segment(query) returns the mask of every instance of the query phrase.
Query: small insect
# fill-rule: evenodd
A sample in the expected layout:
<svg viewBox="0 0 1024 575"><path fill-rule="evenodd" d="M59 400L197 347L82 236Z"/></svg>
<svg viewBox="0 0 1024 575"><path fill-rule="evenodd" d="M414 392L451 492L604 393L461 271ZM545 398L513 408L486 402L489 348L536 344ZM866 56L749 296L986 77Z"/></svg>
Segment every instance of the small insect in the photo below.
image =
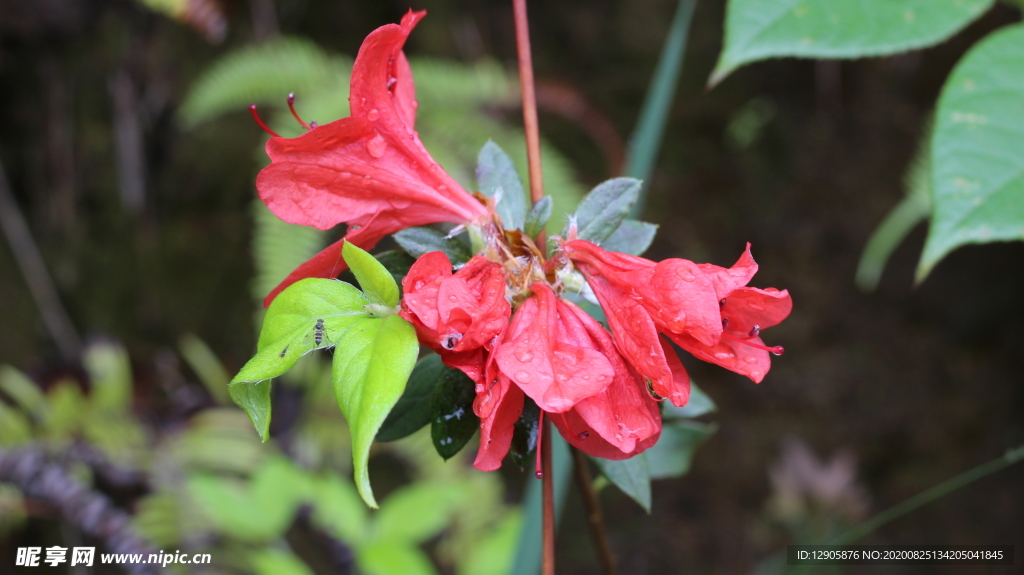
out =
<svg viewBox="0 0 1024 575"><path fill-rule="evenodd" d="M285 357L286 354L290 346L286 346L279 354L279 357Z"/></svg>
<svg viewBox="0 0 1024 575"><path fill-rule="evenodd" d="M321 345L324 338L324 321L322 318L318 318L316 322L314 333L314 340L316 345L319 346Z"/></svg>
<svg viewBox="0 0 1024 575"><path fill-rule="evenodd" d="M666 398L659 395L654 391L653 384L653 380L649 378L646 378L646 385L648 392L652 398L658 401L664 401Z"/></svg>

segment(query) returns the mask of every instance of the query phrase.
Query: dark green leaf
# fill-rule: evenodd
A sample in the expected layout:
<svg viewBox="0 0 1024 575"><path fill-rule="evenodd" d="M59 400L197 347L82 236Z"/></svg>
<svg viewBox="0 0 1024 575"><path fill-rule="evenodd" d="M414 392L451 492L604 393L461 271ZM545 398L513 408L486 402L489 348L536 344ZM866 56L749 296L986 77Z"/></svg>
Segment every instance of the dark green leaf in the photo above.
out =
<svg viewBox="0 0 1024 575"><path fill-rule="evenodd" d="M444 252L453 264L464 263L470 259L473 255L470 247L457 239L448 237L443 231L428 227L414 227L403 230L393 235L396 241L409 255L417 258L427 253L438 251Z"/></svg>
<svg viewBox="0 0 1024 575"><path fill-rule="evenodd" d="M922 280L942 257L960 245L1024 239L1024 127L1024 25L1017 24L997 30L975 45L959 63L946 82L938 103L931 145L932 222L917 273L918 281Z"/></svg>
<svg viewBox="0 0 1024 575"><path fill-rule="evenodd" d="M527 197L513 161L497 144L489 140L479 152L476 172L480 192L491 199L501 194L496 206L496 210L506 228L522 230L527 211Z"/></svg>
<svg viewBox="0 0 1024 575"><path fill-rule="evenodd" d="M431 396L431 435L436 450L446 460L457 454L468 442L479 427L480 421L473 411L473 401L476 396L474 382L460 370L450 368L445 366L440 379Z"/></svg>
<svg viewBox="0 0 1024 575"><path fill-rule="evenodd" d="M820 58L854 58L892 54L936 44L951 36L990 8L995 0L965 0L937 2L933 0L859 0L855 2L830 0L729 0L726 13L725 45L709 84L714 84L743 64L772 57L789 56Z"/></svg>
<svg viewBox="0 0 1024 575"><path fill-rule="evenodd" d="M539 408L532 399L526 396L522 413L514 427L513 438L509 453L512 460L520 469L525 469L530 462L530 458L536 449L538 433Z"/></svg>
<svg viewBox="0 0 1024 575"><path fill-rule="evenodd" d="M618 228L601 245L605 250L639 256L647 250L654 238L659 227L655 224L634 220L624 220Z"/></svg>
<svg viewBox="0 0 1024 575"><path fill-rule="evenodd" d="M592 458L600 469L603 475L627 495L635 501L649 514L651 510L651 488L650 484L651 476L649 471L648 460L645 452L628 459L619 461L597 458Z"/></svg>
<svg viewBox="0 0 1024 575"><path fill-rule="evenodd" d="M384 442L397 440L406 437L431 423L431 395L446 369L439 355L432 353L417 362L403 394L389 414L377 434L376 440Z"/></svg>
<svg viewBox="0 0 1024 575"><path fill-rule="evenodd" d="M371 444L384 420L405 389L406 383L415 365L419 346L413 326L397 314L379 318L365 318L355 323L345 335L344 342L335 349L332 376L337 401L348 423L352 440L352 450L355 480L359 493L370 507L377 508L370 484L367 466Z"/></svg>
<svg viewBox="0 0 1024 575"><path fill-rule="evenodd" d="M377 254L376 258L392 275L399 286L412 265L416 260L404 250L397 249L395 250L390 250Z"/></svg>
<svg viewBox="0 0 1024 575"><path fill-rule="evenodd" d="M694 418L715 411L717 408L711 398L702 391L696 384L691 381L691 388L689 400L683 407L677 407L667 401L663 403L663 417L666 419L673 419Z"/></svg>
<svg viewBox="0 0 1024 575"><path fill-rule="evenodd" d="M525 223L524 231L527 236L534 238L544 229L551 215L553 203L550 196L544 196L534 204L526 218Z"/></svg>
<svg viewBox="0 0 1024 575"><path fill-rule="evenodd" d="M567 225L563 235L568 235L569 228L575 220L578 238L600 244L611 237L630 212L639 195L642 182L632 178L614 178L601 183L588 193L583 199Z"/></svg>
<svg viewBox="0 0 1024 575"><path fill-rule="evenodd" d="M694 421L677 420L664 423L661 436L656 444L645 452L648 461L650 478L656 479L681 476L689 471L696 448L715 432L716 426L712 424L705 424Z"/></svg>
<svg viewBox="0 0 1024 575"><path fill-rule="evenodd" d="M366 297L373 303L381 304L389 308L393 308L398 305L400 296L398 287L394 279L388 270L368 253L346 240L343 245L342 253L345 261L350 267Z"/></svg>

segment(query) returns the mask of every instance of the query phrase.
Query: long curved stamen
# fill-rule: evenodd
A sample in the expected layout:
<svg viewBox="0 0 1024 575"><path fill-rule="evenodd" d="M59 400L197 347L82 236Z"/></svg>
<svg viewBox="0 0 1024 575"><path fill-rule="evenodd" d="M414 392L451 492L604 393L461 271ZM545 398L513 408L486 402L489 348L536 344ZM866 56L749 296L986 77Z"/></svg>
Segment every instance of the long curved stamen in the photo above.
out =
<svg viewBox="0 0 1024 575"><path fill-rule="evenodd" d="M783 354L785 349L781 346L768 347L749 340L757 336L743 337L739 337L723 332L721 337L728 339L759 349L771 352L773 354L778 356Z"/></svg>
<svg viewBox="0 0 1024 575"><path fill-rule="evenodd" d="M312 126L301 119L301 118L297 113L294 107L295 97L295 93L289 93L287 100L287 103L290 111L293 116L302 127L307 130L311 130Z"/></svg>
<svg viewBox="0 0 1024 575"><path fill-rule="evenodd" d="M536 449L535 474L536 479L543 478L544 475L542 461L542 447L544 424L544 411L540 411L538 419L538 427Z"/></svg>
<svg viewBox="0 0 1024 575"><path fill-rule="evenodd" d="M248 107L254 119L259 126L266 132L271 135L275 137L281 137L281 136L269 128L262 120L259 116L257 112L257 108L256 104L252 104Z"/></svg>

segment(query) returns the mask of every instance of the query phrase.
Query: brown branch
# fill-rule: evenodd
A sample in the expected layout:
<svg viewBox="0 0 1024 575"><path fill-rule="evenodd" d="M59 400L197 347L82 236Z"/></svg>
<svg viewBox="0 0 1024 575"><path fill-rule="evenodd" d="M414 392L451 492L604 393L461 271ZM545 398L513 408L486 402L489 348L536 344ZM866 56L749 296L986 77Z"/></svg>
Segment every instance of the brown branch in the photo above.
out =
<svg viewBox="0 0 1024 575"><path fill-rule="evenodd" d="M542 567L542 575L555 575L555 512L553 488L553 477L551 427L547 417L543 421L542 440L542 466L543 470L542 483L543 516L542 529L543 544Z"/></svg>
<svg viewBox="0 0 1024 575"><path fill-rule="evenodd" d="M514 15L523 108L524 126L526 138L531 198L534 203L544 197L540 151L539 126L537 114L535 90L526 6L526 0L513 0Z"/></svg>
<svg viewBox="0 0 1024 575"><path fill-rule="evenodd" d="M604 575L618 575L617 565L604 524L599 502L594 490L586 457L578 448L571 447L574 463L574 477L579 491L582 497L587 513L588 525L593 539L596 546Z"/></svg>

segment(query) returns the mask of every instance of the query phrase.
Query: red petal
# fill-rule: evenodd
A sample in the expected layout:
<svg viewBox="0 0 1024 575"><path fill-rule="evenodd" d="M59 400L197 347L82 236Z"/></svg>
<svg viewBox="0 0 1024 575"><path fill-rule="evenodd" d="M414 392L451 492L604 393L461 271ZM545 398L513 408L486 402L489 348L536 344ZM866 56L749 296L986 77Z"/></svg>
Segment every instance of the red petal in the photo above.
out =
<svg viewBox="0 0 1024 575"><path fill-rule="evenodd" d="M770 368L770 357L768 351L750 346L735 340L724 338L717 344L713 346L707 346L700 342L685 335L671 334L666 334L684 349L699 359L719 365L734 372L747 376L756 383L760 383ZM758 337L753 337L748 342L763 346L763 341Z"/></svg>
<svg viewBox="0 0 1024 575"><path fill-rule="evenodd" d="M565 307L571 311L585 327L596 349L607 357L613 367L615 375L613 381L604 391L579 401L570 412L579 416L589 429L625 454L632 453L638 444L661 432L661 421L657 402L650 396L619 354L609 334L591 317L573 304L566 302Z"/></svg>
<svg viewBox="0 0 1024 575"><path fill-rule="evenodd" d="M613 460L624 460L641 453L655 444L660 436L660 426L657 433L637 443L632 452L625 453L611 443L607 441L587 424L574 409L564 413L547 415L569 444L592 456Z"/></svg>
<svg viewBox="0 0 1024 575"><path fill-rule="evenodd" d="M493 368L493 361L488 366L488 378L494 383L478 394L474 404L474 411L481 419L480 446L473 466L482 471L491 471L499 468L510 447L514 431L514 425L522 413L524 401L524 393L506 377Z"/></svg>
<svg viewBox="0 0 1024 575"><path fill-rule="evenodd" d="M671 386L667 388L657 385L652 382L652 386L658 395L669 400L678 407L684 406L688 401L690 394L690 378L678 356L675 349L665 337L661 336L660 341L673 377Z"/></svg>
<svg viewBox="0 0 1024 575"><path fill-rule="evenodd" d="M579 321L568 310L560 310L564 305L547 285L538 282L531 285L532 295L516 311L501 344L495 352L495 358L500 370L510 378L545 411L556 413L566 411L582 399L598 393L608 386L614 376L614 370L605 356L596 350Z"/></svg>
<svg viewBox="0 0 1024 575"><path fill-rule="evenodd" d="M731 268L726 269L712 264L700 264L700 268L712 279L719 299L727 297L732 291L747 284L759 269L752 256L750 249L751 244L747 242L745 251Z"/></svg>
<svg viewBox="0 0 1024 575"><path fill-rule="evenodd" d="M740 336L747 336L756 325L762 330L778 324L789 315L792 309L792 300L787 290L780 291L772 288L763 289L740 287L728 295L726 304L721 308L722 317L728 319L728 331L733 332Z"/></svg>
<svg viewBox="0 0 1024 575"><path fill-rule="evenodd" d="M637 281L634 289L642 296L646 308L661 330L688 334L709 345L717 342L721 335L722 329L718 297L711 279L694 263L684 259L673 258L657 263L649 281Z"/></svg>

